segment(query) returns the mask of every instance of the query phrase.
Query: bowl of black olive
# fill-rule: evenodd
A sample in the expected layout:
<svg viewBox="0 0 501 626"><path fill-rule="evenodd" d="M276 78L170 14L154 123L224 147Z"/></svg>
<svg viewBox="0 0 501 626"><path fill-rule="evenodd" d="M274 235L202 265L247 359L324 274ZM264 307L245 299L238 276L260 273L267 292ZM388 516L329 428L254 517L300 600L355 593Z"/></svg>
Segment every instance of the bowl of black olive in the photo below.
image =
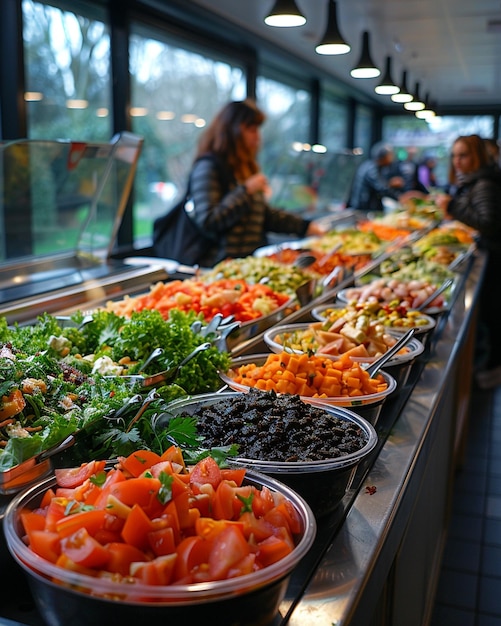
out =
<svg viewBox="0 0 501 626"><path fill-rule="evenodd" d="M230 391L196 396L171 402L168 409L158 422L160 428L175 416L195 417L197 431L203 440L203 446L209 448L234 445L237 449L237 456L228 458L227 462L268 475L284 483L305 498L317 517L333 512L351 487L356 470L370 455L378 441L376 430L367 420L349 409L313 402L304 402L299 396L251 389L247 393Z"/></svg>

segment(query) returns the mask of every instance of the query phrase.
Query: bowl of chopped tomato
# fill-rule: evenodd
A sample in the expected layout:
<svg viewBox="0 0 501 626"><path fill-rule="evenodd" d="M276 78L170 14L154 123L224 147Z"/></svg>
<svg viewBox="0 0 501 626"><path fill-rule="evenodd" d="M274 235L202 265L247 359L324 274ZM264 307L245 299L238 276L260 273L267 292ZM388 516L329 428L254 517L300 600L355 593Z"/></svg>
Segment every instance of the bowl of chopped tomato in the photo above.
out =
<svg viewBox="0 0 501 626"><path fill-rule="evenodd" d="M264 391L273 391L278 394L287 394L298 395L306 402L314 402L351 409L358 413L375 426L379 417L382 407L388 396L396 390L397 384L395 379L385 371L380 371L374 378L370 378L362 363L353 361L349 354L343 354L334 359L327 355L302 353L296 354L284 350L278 353L247 355L233 359L227 372L220 372L221 380L234 390L245 392L252 388Z"/></svg>
<svg viewBox="0 0 501 626"><path fill-rule="evenodd" d="M236 614L240 623L250 626L270 624L277 616L291 573L311 547L316 534L315 516L303 498L287 486L270 477L239 467L221 469L212 457L206 457L192 467L186 467L179 448L172 446L162 456L142 449L114 463L95 461L73 468L57 469L54 476L41 481L14 497L6 509L3 525L9 552L25 572L38 609L46 622L56 626L114 623L133 625L178 620L190 623L234 624Z"/></svg>
<svg viewBox="0 0 501 626"><path fill-rule="evenodd" d="M230 444L237 446L237 456L228 458L228 464L248 468L268 475L283 482L305 498L318 518L333 511L341 501L350 487L357 467L368 458L379 440L374 427L358 414L342 407L330 407L320 403L305 402L296 395L278 395L271 391L267 392L251 389L246 393L229 391L216 394L204 394L174 401L163 419L170 419L174 416L190 417L196 419L198 433L203 437L204 445L214 448Z"/></svg>

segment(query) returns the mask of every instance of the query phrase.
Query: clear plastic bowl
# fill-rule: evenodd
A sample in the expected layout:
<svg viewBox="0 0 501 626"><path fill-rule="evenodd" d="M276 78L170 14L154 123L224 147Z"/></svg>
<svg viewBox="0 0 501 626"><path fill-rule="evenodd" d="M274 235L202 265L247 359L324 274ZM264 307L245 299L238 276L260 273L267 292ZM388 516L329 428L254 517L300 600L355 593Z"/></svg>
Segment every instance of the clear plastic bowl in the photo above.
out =
<svg viewBox="0 0 501 626"><path fill-rule="evenodd" d="M355 452L348 453L336 458L316 461L300 461L294 462L254 459L242 457L228 458L228 463L246 467L273 477L286 484L305 498L318 518L334 510L349 489L356 470L360 463L368 457L378 443L378 436L373 426L364 418L349 409L331 406L310 399L310 404L321 409L337 420L346 420L357 427L365 440L364 445ZM175 401L169 405L169 414L193 414L208 406L238 398L242 392L222 392L217 394L205 394Z"/></svg>
<svg viewBox="0 0 501 626"><path fill-rule="evenodd" d="M390 359L385 365L385 371L394 378L399 389L405 385L408 379L412 365L417 357L422 354L425 348L422 342L414 337L407 344L404 352L401 352ZM265 332L263 338L266 344L272 352L279 353L284 349L284 345L274 340L279 334L306 330L310 327L310 323L298 323L293 324L277 326ZM362 363L371 363L375 358L353 357L351 360ZM387 333L398 339L402 334L389 329ZM303 353L299 349L287 348L297 354ZM325 355L334 359L339 357L336 355Z"/></svg>
<svg viewBox="0 0 501 626"><path fill-rule="evenodd" d="M383 405L388 396L396 390L397 384L395 378L382 369L380 373L384 378L387 384L386 390L376 393L353 397L342 396L324 397L317 397L301 396L302 401L319 403L328 406L342 407L352 409L372 424L375 425L379 417ZM267 354L255 354L239 357L233 360L228 371L219 373L222 381L235 391L248 392L249 386L238 383L233 380L236 368L253 363L259 366L263 365L269 355Z"/></svg>
<svg viewBox="0 0 501 626"><path fill-rule="evenodd" d="M279 605L285 594L291 573L311 547L316 535L316 522L314 514L304 499L286 485L268 476L249 470L244 483L260 487L265 486L288 497L299 514L303 530L295 549L283 559L259 571L231 579L185 585L156 586L138 583L130 584L85 575L67 570L50 563L30 550L23 540L20 516L24 509L36 509L47 489L55 487L55 477L47 478L15 496L6 509L3 524L7 546L14 559L25 572L37 606L46 623L52 626L87 626L91 624L117 623L123 626L135 626L139 623L161 623L176 620L190 624L211 622L230 626L235 623L235 616L239 615L239 623L248 626L267 625L277 617Z"/></svg>

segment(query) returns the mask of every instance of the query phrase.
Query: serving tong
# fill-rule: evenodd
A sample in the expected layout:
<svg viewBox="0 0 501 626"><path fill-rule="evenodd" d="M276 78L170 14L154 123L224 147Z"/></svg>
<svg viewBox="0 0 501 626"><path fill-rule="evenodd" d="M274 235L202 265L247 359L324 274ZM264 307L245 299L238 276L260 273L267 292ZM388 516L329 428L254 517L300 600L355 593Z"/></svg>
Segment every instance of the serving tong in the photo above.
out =
<svg viewBox="0 0 501 626"><path fill-rule="evenodd" d="M416 331L416 327L410 327L405 334L400 337L396 343L392 346L380 357L363 367L372 379L376 375L384 364L388 361L404 347L414 335Z"/></svg>
<svg viewBox="0 0 501 626"><path fill-rule="evenodd" d="M208 324L204 326L200 320L196 320L191 325L191 329L195 334L199 334L203 337L208 339L211 343L221 351L228 351L226 341L231 332L232 332L242 324L238 321L235 321L233 314L225 317L222 313L218 313L210 320Z"/></svg>
<svg viewBox="0 0 501 626"><path fill-rule="evenodd" d="M147 375L137 374L120 376L120 378L133 384L139 382L142 388L155 387L161 384L172 383L178 375L181 368L201 352L206 350L213 344L208 341L197 346L178 364L158 373L151 375ZM115 376L107 378L116 378Z"/></svg>

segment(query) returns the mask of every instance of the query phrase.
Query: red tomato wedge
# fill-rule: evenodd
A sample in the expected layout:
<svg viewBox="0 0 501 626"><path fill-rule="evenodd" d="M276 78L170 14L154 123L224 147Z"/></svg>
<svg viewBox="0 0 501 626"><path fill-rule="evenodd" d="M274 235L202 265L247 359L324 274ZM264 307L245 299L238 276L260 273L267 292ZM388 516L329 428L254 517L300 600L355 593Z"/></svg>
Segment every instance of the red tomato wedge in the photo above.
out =
<svg viewBox="0 0 501 626"><path fill-rule="evenodd" d="M54 471L57 483L60 487L67 488L74 488L80 485L92 476L104 470L106 461L91 461L87 463L84 463L78 467L70 468L55 469Z"/></svg>
<svg viewBox="0 0 501 626"><path fill-rule="evenodd" d="M214 458L208 457L187 469L177 447L172 447L164 456L140 450L122 459L99 480L92 480L93 474L104 472L104 462L94 461L66 470L58 470L58 486L56 490L48 490L35 510L23 510L20 516L28 544L35 553L59 567L79 573L151 585L191 584L231 578L251 573L282 559L294 549L294 541L302 532L301 518L292 503L283 496L264 487L260 490L252 484L245 484L245 469L220 469Z"/></svg>

